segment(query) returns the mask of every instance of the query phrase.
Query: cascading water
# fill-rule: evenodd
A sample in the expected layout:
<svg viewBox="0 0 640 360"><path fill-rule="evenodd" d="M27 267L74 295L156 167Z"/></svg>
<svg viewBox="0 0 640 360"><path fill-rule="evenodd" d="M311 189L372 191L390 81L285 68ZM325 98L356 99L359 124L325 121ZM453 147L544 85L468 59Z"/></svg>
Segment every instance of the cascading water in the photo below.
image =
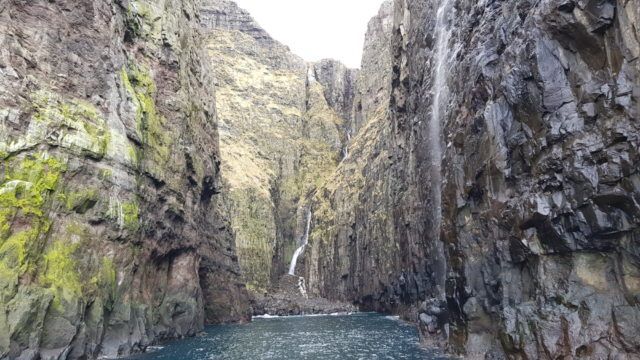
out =
<svg viewBox="0 0 640 360"><path fill-rule="evenodd" d="M443 112L443 104L446 104L449 93L447 84L448 66L450 50L449 43L451 35L451 28L448 19L451 4L451 0L441 0L438 7L435 31L437 35L436 40L435 55L434 53L435 64L432 89L433 95L431 118L429 124L429 138L430 150L432 158L432 178L434 207L436 210L436 218L435 228L438 233L441 224L442 190L442 177L441 173L442 153L442 135L441 126L446 110Z"/></svg>
<svg viewBox="0 0 640 360"><path fill-rule="evenodd" d="M442 127L447 111L446 105L448 101L449 91L447 83L451 53L450 42L452 31L450 20L455 16L451 13L453 0L439 0L435 27L436 41L432 60L434 64L432 76L432 110L429 122L429 149L431 156L431 176L433 208L436 212L432 215L434 220L433 229L434 234L433 250L436 254L434 261L436 287L445 287L445 277L446 265L444 261L444 247L440 239L440 231L442 224L442 158L443 154L442 145L443 140ZM444 288L437 293L444 293Z"/></svg>
<svg viewBox="0 0 640 360"><path fill-rule="evenodd" d="M347 130L346 133L346 142L343 147L342 152L342 161L345 161L349 156L349 145L351 141L351 130Z"/></svg>
<svg viewBox="0 0 640 360"><path fill-rule="evenodd" d="M305 232L302 238L302 244L295 252L292 259L289 270L289 275L295 275L295 270L298 258L301 255L308 243L311 221L312 214L310 208L307 212L306 227Z"/></svg>

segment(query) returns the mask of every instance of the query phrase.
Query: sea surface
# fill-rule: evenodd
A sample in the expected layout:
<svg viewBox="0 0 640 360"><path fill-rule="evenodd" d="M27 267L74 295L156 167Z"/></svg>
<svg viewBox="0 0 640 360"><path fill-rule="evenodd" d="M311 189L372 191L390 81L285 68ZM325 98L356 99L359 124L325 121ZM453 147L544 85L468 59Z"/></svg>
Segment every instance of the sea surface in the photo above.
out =
<svg viewBox="0 0 640 360"><path fill-rule="evenodd" d="M308 316L255 318L252 323L244 325L224 325L207 327L203 333L197 337L173 342L159 348L152 352L129 358L139 360L242 360L265 359L320 360L337 359L448 359L434 351L422 349L419 345L418 333L414 326L401 321L394 317L371 313L358 313L349 315Z"/></svg>

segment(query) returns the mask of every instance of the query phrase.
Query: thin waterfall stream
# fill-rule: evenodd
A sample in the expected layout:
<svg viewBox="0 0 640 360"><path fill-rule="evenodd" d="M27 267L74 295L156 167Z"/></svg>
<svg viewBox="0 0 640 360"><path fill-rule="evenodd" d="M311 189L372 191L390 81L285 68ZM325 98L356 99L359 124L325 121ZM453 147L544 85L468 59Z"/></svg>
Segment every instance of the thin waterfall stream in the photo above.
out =
<svg viewBox="0 0 640 360"><path fill-rule="evenodd" d="M429 123L429 145L432 158L432 176L434 208L436 209L435 224L436 234L439 234L439 230L441 225L442 191L442 177L441 173L442 153L442 130L441 128L443 119L446 114L446 108L443 112L443 104L446 104L449 94L449 90L447 85L448 71L448 63L450 51L449 43L451 35L451 30L448 19L449 9L452 0L441 0L438 8L435 29L437 35L435 51L435 65L432 90L433 94L432 109L431 117Z"/></svg>
<svg viewBox="0 0 640 360"><path fill-rule="evenodd" d="M308 244L309 236L311 221L312 214L311 209L307 209L306 225L304 234L302 238L302 244L295 252L292 259L289 270L289 275L295 275L295 270L299 256L301 255L305 248Z"/></svg>

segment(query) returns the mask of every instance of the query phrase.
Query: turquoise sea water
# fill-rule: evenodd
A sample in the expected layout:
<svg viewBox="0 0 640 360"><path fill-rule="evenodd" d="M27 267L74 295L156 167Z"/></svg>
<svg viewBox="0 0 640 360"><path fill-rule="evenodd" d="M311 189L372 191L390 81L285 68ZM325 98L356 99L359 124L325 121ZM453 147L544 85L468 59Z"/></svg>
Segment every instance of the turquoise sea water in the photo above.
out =
<svg viewBox="0 0 640 360"><path fill-rule="evenodd" d="M417 331L414 326L385 315L366 313L349 315L288 317L276 318L259 318L247 325L225 325L208 327L203 334L194 338L173 342L154 352L140 355L132 358L138 360L207 360L298 359L320 360L341 359L446 359L433 352L419 347Z"/></svg>

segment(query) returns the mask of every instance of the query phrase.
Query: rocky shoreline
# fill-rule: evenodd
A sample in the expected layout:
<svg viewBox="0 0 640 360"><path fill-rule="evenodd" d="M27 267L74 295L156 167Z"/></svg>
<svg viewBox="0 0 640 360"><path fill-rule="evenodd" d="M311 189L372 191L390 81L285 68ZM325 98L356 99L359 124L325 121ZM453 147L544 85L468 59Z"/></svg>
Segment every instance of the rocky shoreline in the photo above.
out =
<svg viewBox="0 0 640 360"><path fill-rule="evenodd" d="M269 295L259 298L256 302L253 313L254 317L267 315L272 316L322 315L343 314L358 312L357 306L347 303L331 301L323 298L311 298L307 299L303 297L297 297L293 298L279 293L277 294Z"/></svg>
<svg viewBox="0 0 640 360"><path fill-rule="evenodd" d="M334 301L318 297L311 297L307 296L303 278L293 275L285 275L281 279L277 288L270 292L262 294L256 294L252 304L253 310L253 316L286 316L330 314L349 313L357 312L358 308L354 305L346 302Z"/></svg>

